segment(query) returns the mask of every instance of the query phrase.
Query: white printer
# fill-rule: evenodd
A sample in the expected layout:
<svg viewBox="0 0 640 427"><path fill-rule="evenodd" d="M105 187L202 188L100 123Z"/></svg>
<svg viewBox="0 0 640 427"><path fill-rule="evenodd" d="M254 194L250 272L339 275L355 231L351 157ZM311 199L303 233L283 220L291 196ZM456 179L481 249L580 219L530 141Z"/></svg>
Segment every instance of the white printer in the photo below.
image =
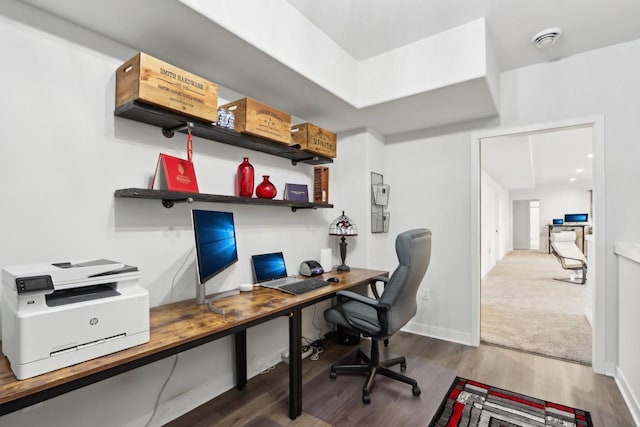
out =
<svg viewBox="0 0 640 427"><path fill-rule="evenodd" d="M139 285L140 274L137 268L118 262L102 259L86 261L9 266L2 269L2 350L9 360L13 371L18 379L25 379L144 343L149 341L149 299L147 290Z"/></svg>

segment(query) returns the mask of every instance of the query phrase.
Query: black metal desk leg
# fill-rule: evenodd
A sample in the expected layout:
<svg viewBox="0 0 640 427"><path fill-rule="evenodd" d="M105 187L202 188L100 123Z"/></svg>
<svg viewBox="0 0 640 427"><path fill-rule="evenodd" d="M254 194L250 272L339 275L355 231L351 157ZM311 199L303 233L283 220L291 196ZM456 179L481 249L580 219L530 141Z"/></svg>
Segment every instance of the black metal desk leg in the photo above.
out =
<svg viewBox="0 0 640 427"><path fill-rule="evenodd" d="M246 330L244 330L235 333L235 351L236 373L236 389L241 390L246 386L247 382L247 359Z"/></svg>
<svg viewBox="0 0 640 427"><path fill-rule="evenodd" d="M289 319L289 383L290 387L289 394L289 415L291 419L294 419L302 413L302 350L301 311L299 307L295 307L292 312Z"/></svg>

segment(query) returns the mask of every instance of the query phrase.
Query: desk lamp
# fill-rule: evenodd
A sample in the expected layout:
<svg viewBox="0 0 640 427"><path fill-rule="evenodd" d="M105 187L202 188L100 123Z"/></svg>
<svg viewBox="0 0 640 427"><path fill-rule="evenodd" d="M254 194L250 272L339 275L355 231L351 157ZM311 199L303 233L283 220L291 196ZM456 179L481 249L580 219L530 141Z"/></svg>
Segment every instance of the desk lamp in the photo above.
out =
<svg viewBox="0 0 640 427"><path fill-rule="evenodd" d="M337 271L350 271L350 267L345 264L347 244L345 240L345 236L357 236L357 228L350 218L345 215L343 210L341 215L336 218L331 224L329 228L329 234L332 235L341 237L340 248L340 255L342 264L337 267Z"/></svg>

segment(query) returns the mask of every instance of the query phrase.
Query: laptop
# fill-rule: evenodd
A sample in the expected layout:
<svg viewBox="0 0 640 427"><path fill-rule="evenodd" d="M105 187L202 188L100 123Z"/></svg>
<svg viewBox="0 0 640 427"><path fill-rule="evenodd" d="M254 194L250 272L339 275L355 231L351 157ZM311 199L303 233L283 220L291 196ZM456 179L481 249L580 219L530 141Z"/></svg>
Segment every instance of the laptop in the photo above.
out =
<svg viewBox="0 0 640 427"><path fill-rule="evenodd" d="M255 282L261 286L269 288L278 289L284 285L300 282L306 279L294 277L288 277L284 258L282 252L275 253L252 255L252 265L254 274Z"/></svg>

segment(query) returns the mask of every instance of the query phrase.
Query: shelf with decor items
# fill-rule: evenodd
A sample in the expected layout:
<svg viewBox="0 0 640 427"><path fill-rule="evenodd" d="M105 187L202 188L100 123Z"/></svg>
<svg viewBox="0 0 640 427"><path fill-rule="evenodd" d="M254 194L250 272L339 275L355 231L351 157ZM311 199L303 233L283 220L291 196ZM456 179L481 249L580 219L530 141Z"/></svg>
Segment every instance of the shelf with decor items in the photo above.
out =
<svg viewBox="0 0 640 427"><path fill-rule="evenodd" d="M234 130L220 127L208 122L181 115L153 105L134 100L117 107L114 112L115 116L133 120L160 127L165 137L172 137L176 131L185 132L189 126L193 135L214 141L260 152L284 158L291 160L292 164L303 163L314 165L333 163L333 159L316 154L301 150L299 145L289 145L238 132Z"/></svg>
<svg viewBox="0 0 640 427"><path fill-rule="evenodd" d="M189 203L196 202L227 203L249 205L275 206L288 207L294 212L299 209L333 208L332 204L309 203L285 200L267 199L221 195L198 193L183 192L137 188L115 189L115 197L126 198L161 200L164 207L170 208L176 203L185 202Z"/></svg>

